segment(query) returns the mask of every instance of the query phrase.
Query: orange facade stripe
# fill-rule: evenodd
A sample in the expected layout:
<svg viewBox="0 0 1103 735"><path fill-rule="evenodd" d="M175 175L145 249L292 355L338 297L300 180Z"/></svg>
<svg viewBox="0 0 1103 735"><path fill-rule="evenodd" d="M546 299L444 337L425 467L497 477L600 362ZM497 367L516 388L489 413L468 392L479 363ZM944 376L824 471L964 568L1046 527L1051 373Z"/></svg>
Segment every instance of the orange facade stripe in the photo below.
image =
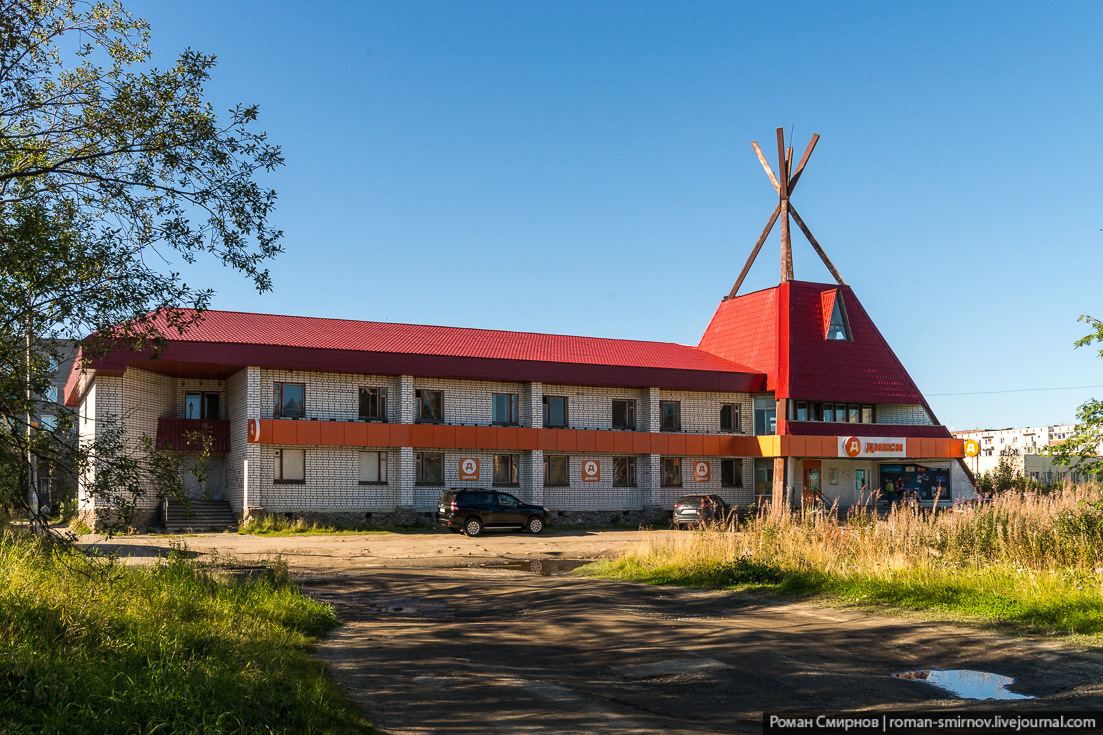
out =
<svg viewBox="0 0 1103 735"><path fill-rule="evenodd" d="M831 458L838 455L838 437L779 435L768 436L710 435L516 427L453 426L426 424L403 424L259 419L259 435L253 443L298 446L413 447L494 451L532 450L690 456L785 457ZM906 455L908 459L964 457L964 440L944 438L908 438Z"/></svg>

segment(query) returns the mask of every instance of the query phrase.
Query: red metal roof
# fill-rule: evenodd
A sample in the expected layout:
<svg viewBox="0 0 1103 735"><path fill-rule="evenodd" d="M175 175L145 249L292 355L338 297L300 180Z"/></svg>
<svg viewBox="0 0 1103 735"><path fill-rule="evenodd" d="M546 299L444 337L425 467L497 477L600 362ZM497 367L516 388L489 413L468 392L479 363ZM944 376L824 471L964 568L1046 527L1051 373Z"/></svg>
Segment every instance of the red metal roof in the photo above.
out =
<svg viewBox="0 0 1103 735"><path fill-rule="evenodd" d="M878 403L926 404L920 392L849 287L796 281L791 281L766 290L735 297L721 303L699 344L699 348L777 376L775 389L777 397ZM836 298L842 298L853 341L826 340L826 323ZM773 341L771 331L781 336L781 341Z"/></svg>
<svg viewBox="0 0 1103 735"><path fill-rule="evenodd" d="M730 372L756 372L748 368L691 346L668 343L493 330L218 311L204 312L202 321L183 335L171 334L171 341L248 345L266 345L392 353L637 367L649 367Z"/></svg>
<svg viewBox="0 0 1103 735"><path fill-rule="evenodd" d="M778 288L770 288L722 301L698 344L698 348L734 362L744 364L763 373L775 374L777 367L777 351L778 317L777 304Z"/></svg>
<svg viewBox="0 0 1103 735"><path fill-rule="evenodd" d="M170 375L224 378L246 366L353 373L401 374L481 380L560 382L570 384L650 386L695 390L759 391L765 388L765 376L756 370L695 347L669 343L477 329L218 311L207 311L200 322L181 335L159 321L168 344L156 359L122 350L94 362L92 368L103 375L121 375L128 366ZM66 405L79 403L81 390L78 359L66 387Z"/></svg>

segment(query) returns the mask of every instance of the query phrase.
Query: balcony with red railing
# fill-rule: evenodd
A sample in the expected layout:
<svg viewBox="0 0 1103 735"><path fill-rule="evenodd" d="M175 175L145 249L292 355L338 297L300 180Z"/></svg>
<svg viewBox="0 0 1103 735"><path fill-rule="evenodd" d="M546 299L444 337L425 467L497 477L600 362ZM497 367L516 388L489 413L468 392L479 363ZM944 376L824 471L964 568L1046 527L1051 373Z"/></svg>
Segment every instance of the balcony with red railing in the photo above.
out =
<svg viewBox="0 0 1103 735"><path fill-rule="evenodd" d="M199 419L159 418L156 443L158 448L179 451L200 451L203 447L198 435L205 434L211 436L211 452L228 452L230 442L230 421L225 419Z"/></svg>

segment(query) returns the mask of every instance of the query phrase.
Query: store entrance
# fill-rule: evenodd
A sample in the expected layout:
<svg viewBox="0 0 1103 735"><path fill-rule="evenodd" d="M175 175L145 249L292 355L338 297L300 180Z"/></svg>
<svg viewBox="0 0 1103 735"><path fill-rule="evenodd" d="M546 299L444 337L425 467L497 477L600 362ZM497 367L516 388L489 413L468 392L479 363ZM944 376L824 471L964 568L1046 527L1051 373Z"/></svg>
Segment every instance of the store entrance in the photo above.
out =
<svg viewBox="0 0 1103 735"><path fill-rule="evenodd" d="M821 489L821 464L819 460L803 460L803 491L802 496L803 506L811 505L823 500Z"/></svg>

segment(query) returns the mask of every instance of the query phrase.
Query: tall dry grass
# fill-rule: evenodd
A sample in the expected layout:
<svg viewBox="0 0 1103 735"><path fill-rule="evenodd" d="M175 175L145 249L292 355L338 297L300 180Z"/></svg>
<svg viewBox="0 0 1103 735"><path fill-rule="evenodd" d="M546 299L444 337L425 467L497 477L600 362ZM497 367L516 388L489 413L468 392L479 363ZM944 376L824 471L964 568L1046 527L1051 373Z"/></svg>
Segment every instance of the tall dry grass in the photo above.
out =
<svg viewBox="0 0 1103 735"><path fill-rule="evenodd" d="M966 513L937 513L908 506L894 506L886 516L866 511L844 514L831 509L772 514L766 511L745 519L734 532L707 530L686 534L652 533L626 555L596 571L601 574L650 582L712 586L768 586L795 593L824 593L905 605L957 610L1084 632L1103 632L1103 487L1094 483L1066 486L1048 494L1008 494Z"/></svg>

